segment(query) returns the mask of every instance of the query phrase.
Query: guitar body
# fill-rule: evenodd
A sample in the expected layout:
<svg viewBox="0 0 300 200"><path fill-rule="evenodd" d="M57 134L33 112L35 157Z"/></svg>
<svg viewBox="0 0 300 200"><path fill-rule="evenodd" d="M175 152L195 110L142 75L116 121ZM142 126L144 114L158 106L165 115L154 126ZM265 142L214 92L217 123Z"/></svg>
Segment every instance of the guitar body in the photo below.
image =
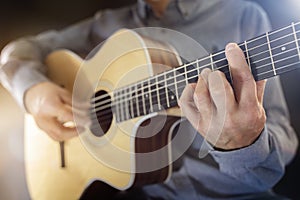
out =
<svg viewBox="0 0 300 200"><path fill-rule="evenodd" d="M112 114L110 124L106 127L104 136L98 136L87 130L80 136L64 142L64 152L61 153L60 143L54 141L35 125L33 118L29 114L25 118L25 153L27 182L31 198L37 200L58 199L78 199L86 187L95 180L99 180L119 190L125 190L134 186L166 181L172 172L170 141L177 122L181 119L181 113L178 107L174 107L163 112L155 113L135 118L119 123ZM62 50L53 53L47 58L46 63L49 70L48 75L51 80L72 92L75 81L81 66L86 67L86 76L95 76L90 68L97 66L97 77L94 81L98 83L94 92L103 91L109 94L112 90L141 80L180 64L180 61L173 50L167 46L143 38L134 32L126 30L121 30L108 39L98 52L90 60L83 60L74 53ZM166 159L170 163L158 169L143 172L142 168L148 165L161 162ZM136 154L147 153L162 149L167 146L159 155L146 160ZM146 49L149 44L152 48L156 44L160 51ZM154 61L171 67L166 67L151 65ZM100 146L92 143L101 144L110 140L107 144ZM146 138L145 135L152 135ZM88 141L93 141L89 145Z"/></svg>

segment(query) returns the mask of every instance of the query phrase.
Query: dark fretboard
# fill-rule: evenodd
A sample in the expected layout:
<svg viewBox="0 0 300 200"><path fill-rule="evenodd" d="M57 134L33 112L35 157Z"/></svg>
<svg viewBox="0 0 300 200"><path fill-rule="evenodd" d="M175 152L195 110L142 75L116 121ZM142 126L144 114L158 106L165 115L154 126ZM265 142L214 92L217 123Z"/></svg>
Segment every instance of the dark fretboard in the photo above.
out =
<svg viewBox="0 0 300 200"><path fill-rule="evenodd" d="M209 68L213 70L219 70L226 74L227 81L232 82L232 79L227 61L225 55L225 51L222 50L199 59L185 64L176 68L157 75L125 87L117 89L114 93L114 100L112 103L117 121L118 122L145 115L173 107L177 105L177 101L186 85L192 82L196 82L201 71L205 68ZM289 26L270 32L264 34L239 44L240 47L244 52L246 59L254 78L256 81L265 79L299 68L300 54L299 46L300 30L300 22L298 23L293 23Z"/></svg>

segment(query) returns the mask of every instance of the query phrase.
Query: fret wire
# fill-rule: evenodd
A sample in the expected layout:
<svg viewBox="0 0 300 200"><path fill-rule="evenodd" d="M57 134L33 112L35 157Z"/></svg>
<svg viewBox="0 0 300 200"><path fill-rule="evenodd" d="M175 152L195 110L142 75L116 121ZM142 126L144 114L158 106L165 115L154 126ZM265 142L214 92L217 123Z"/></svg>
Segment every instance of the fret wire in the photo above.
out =
<svg viewBox="0 0 300 200"><path fill-rule="evenodd" d="M195 64L197 64L199 62L205 60L203 59L207 59L207 57L202 58L201 60L197 60L189 63L190 65ZM259 55L268 51L270 51L268 50L266 51L264 51L250 56L249 58L253 58L255 56ZM215 63L220 62L226 60L226 58L222 59L220 59L216 61L215 62ZM212 64L208 64L206 65L205 65L199 68L202 69ZM176 68L175 69L177 70L183 68L181 67L185 67L188 65L183 65L183 66ZM164 72L158 75L165 75L163 74L169 72L170 71L165 71L167 72ZM285 44L289 44L291 43L295 41L293 41ZM271 44L274 41L270 41ZM276 47L274 48L278 48L280 47ZM254 49L256 48L252 48L252 50ZM224 51L221 52L222 53L224 53ZM266 42L264 45L267 44ZM249 51L251 50L249 49L248 49ZM248 58L249 57L245 58L248 59ZM282 46L284 45L279 45ZM220 54L220 52L219 53L217 54ZM216 53L215 55L217 55Z"/></svg>
<svg viewBox="0 0 300 200"><path fill-rule="evenodd" d="M277 69L283 69L288 67L289 66L295 65L299 63L300 62L295 62L297 63L294 63L287 65L284 66ZM271 69L270 71L263 73L258 74L258 76L260 76L267 73L272 71ZM278 62L280 62L279 60ZM192 76L191 78L193 78ZM295 58L295 55L294 56ZM287 57L287 59L288 59L288 58Z"/></svg>
<svg viewBox="0 0 300 200"><path fill-rule="evenodd" d="M292 26L293 32L296 45L298 53L299 59L300 61L300 53L298 41L297 34L295 29L295 25L293 21Z"/></svg>
<svg viewBox="0 0 300 200"><path fill-rule="evenodd" d="M142 101L143 106L143 110L144 114L148 113L146 111L145 99L144 94L145 96L144 92L144 88L145 90L144 85L142 82L142 99L143 103Z"/></svg>
<svg viewBox="0 0 300 200"><path fill-rule="evenodd" d="M277 69L284 69L294 65L300 64L299 60L298 62L295 62L288 65L285 65ZM273 70L269 70L269 71L262 73L258 74L258 76L261 76L270 72L272 72L272 74L273 74ZM296 56L298 55L294 55L294 57ZM284 73L283 71L282 73ZM271 75L273 76L275 75Z"/></svg>
<svg viewBox="0 0 300 200"><path fill-rule="evenodd" d="M293 55L295 56L291 56L284 59L279 60L276 62L275 63L281 62L281 61L290 59L291 58L296 56L298 55ZM262 75L269 72L273 72L273 70L271 70L261 73L257 74L259 75ZM300 62L295 62L297 63L292 63L288 65L286 65L287 66L294 65L300 63ZM195 76L189 77L189 79L192 79L196 77L196 74ZM282 67L278 68L279 69L285 68L285 65ZM270 62L269 64L271 64ZM226 66L228 66L227 64Z"/></svg>
<svg viewBox="0 0 300 200"><path fill-rule="evenodd" d="M120 121L120 117L119 114L120 116L119 108L119 104L117 103L115 108L116 112L116 121L119 122ZM117 99L117 96L116 98L117 94L114 95L115 99ZM94 108L95 108L95 107L94 106Z"/></svg>
<svg viewBox="0 0 300 200"><path fill-rule="evenodd" d="M292 63L288 65L284 65L283 67L277 68L279 69L283 69L288 67L291 66L298 64L300 64L300 62L295 62L297 63ZM268 70L270 71L267 71L263 73L258 74L258 76L261 76L270 72L272 72L273 75L273 70ZM195 76L194 77L190 77L190 79L194 78Z"/></svg>
<svg viewBox="0 0 300 200"><path fill-rule="evenodd" d="M294 55L292 56L291 56L278 60L275 62L274 61L275 64L279 62L287 60L296 56L297 56L299 55ZM271 64L272 63L268 63L266 64L259 66L261 67L259 67L255 69L260 69L267 66ZM261 74L267 73L272 71L274 70L270 70L262 73L258 73ZM279 69L281 68L276 68ZM294 48L293 50L295 50ZM228 72L227 70L226 72Z"/></svg>
<svg viewBox="0 0 300 200"><path fill-rule="evenodd" d="M126 108L125 107L126 117L128 119L130 119L129 102L131 98L130 99L130 94L129 94L127 95L128 99L125 100L125 104ZM128 91L129 87L128 89L125 91Z"/></svg>
<svg viewBox="0 0 300 200"><path fill-rule="evenodd" d="M292 48L294 49L291 49L287 51L276 54L272 57L275 57L281 55L285 53L287 53L296 49L297 48ZM267 63L267 64L262 65L256 68L256 69L260 69L264 67L269 65L271 63ZM291 57L286 57L288 58L277 60L279 61L274 62L275 64L282 61L287 59ZM215 68L218 69L228 67L228 65L222 65L224 66L220 66L219 68ZM177 83L175 85L177 93L178 91L177 84L179 83ZM183 82L186 80L181 80L181 82ZM230 71L228 71L223 72L226 73ZM195 78L196 76L192 77L190 78ZM257 62L261 62L259 61L261 60L257 61ZM194 71L197 69L193 69ZM161 89L160 87L159 89ZM169 85L170 87L170 84Z"/></svg>
<svg viewBox="0 0 300 200"><path fill-rule="evenodd" d="M197 58L196 63L197 74L200 75L200 71L199 62L199 58L198 60Z"/></svg>
<svg viewBox="0 0 300 200"><path fill-rule="evenodd" d="M164 75L165 87L166 96L167 106L169 109L170 105L168 92L168 89L167 84L168 86L167 82L167 78L165 73Z"/></svg>
<svg viewBox="0 0 300 200"><path fill-rule="evenodd" d="M196 63L197 63L201 60L197 60ZM101 97L102 99L104 95L102 95ZM273 41L269 41L272 42L276 40L271 40ZM279 38L275 39L278 40L278 39ZM284 37L280 37L283 38L284 38ZM221 53L223 52L218 52ZM201 59L202 60L205 58ZM286 37L288 36L284 36ZM107 96L106 94L105 96ZM270 33L270 35L271 35L271 34ZM223 60L224 60L224 59L223 58ZM192 63L192 62L191 61L191 63ZM198 69L199 69L199 68L198 67Z"/></svg>
<svg viewBox="0 0 300 200"><path fill-rule="evenodd" d="M274 73L275 76L276 74L276 72L273 59L271 48L269 39L268 32L266 32L266 36L269 49L270 54L270 58L271 60Z"/></svg>
<svg viewBox="0 0 300 200"><path fill-rule="evenodd" d="M291 66L294 65L300 64L300 61L293 63L286 65L285 65L281 67L277 68L277 70L283 69ZM271 69L270 71L267 71L259 74L256 76L260 76L272 71Z"/></svg>
<svg viewBox="0 0 300 200"><path fill-rule="evenodd" d="M196 61L189 63L192 64L198 64L199 66L199 62L205 60L203 59L207 59L207 57L205 57L201 59L197 59ZM250 56L252 57L246 57L246 59L249 59L259 55L268 51L269 50L261 52L260 52L256 54L252 55ZM285 45L293 43L294 41L290 42L289 42L281 45L274 48L273 49L279 48ZM208 65L205 65L199 68L198 66L198 70L210 65L211 64L206 64ZM226 58L218 60L214 63L220 62L225 60ZM289 34L283 37L281 37L281 39L291 35L292 34ZM270 43L271 43L278 40L278 37L277 39L270 41ZM251 48L249 49L247 50L249 51L257 48ZM224 53L224 51L220 52L217 54L213 54L216 55L217 55L221 53ZM265 45L266 43L262 45L258 45L257 47L259 47ZM109 95L103 95L100 97L104 96L102 97L106 97ZM179 67L175 69L180 69L180 67ZM300 32L299 30L297 33ZM167 70L166 72L168 72ZM299 42L299 39L298 40Z"/></svg>
<svg viewBox="0 0 300 200"><path fill-rule="evenodd" d="M122 101L120 101L120 106L121 110L120 108L121 116L121 120L122 122L124 118L125 120L124 114L123 110L124 111L123 105L123 101L122 98L120 98ZM121 94L124 95L122 93L125 92L123 91L125 90L121 91Z"/></svg>
<svg viewBox="0 0 300 200"><path fill-rule="evenodd" d="M157 98L156 96L157 99L158 109L161 110L161 104L159 92L158 77L157 75L155 78L156 82L155 80L156 88Z"/></svg>
<svg viewBox="0 0 300 200"><path fill-rule="evenodd" d="M292 65L296 65L298 63L293 63L295 64L291 64L278 68L279 69L285 68ZM99 98L103 98L104 95L103 95ZM258 74L258 76L262 75L263 74ZM283 53L285 53L284 51ZM265 73L267 73L266 71ZM297 41L298 41L298 40L297 39ZM281 44L281 46L282 46L282 45ZM279 62L279 61L278 60L278 62Z"/></svg>
<svg viewBox="0 0 300 200"><path fill-rule="evenodd" d="M291 28L292 25L276 30L272 31L269 35L271 35L284 30L290 28ZM258 37L253 39L248 40L248 45L251 42L253 42L259 39L263 38L264 35L262 35ZM271 43L278 40L289 36L293 34L289 34L284 36L283 36L270 41ZM198 62L201 61L205 59L207 59L207 57L203 57L205 58L202 58L190 63L191 64L195 64L198 60ZM257 48L263 45L265 44L263 44L261 45L259 45L252 48L248 49L249 51ZM226 51L221 51L215 54L213 55L215 56L225 52ZM102 95L98 98L101 98L105 96L109 96L109 94L105 94L107 95ZM294 26L300 24L300 22L296 22L298 23L294 23ZM300 32L300 30L298 31L295 32L298 33ZM181 67L176 68L178 69ZM181 66L184 67L184 66L185 65ZM121 89L123 88L118 88ZM220 59L219 61L221 61ZM299 42L299 39L298 40Z"/></svg>
<svg viewBox="0 0 300 200"><path fill-rule="evenodd" d="M151 83L150 79L148 79L148 91L149 95L150 107L150 111L153 112L154 110L153 109L152 98Z"/></svg>
<svg viewBox="0 0 300 200"><path fill-rule="evenodd" d="M132 99L131 98L127 98L126 100L126 97L129 97L130 95L130 93L129 95L127 91L127 95L125 97L125 112L126 119L129 119L130 117L129 108L129 104L128 100Z"/></svg>
<svg viewBox="0 0 300 200"><path fill-rule="evenodd" d="M247 41L244 41L245 48L247 60L248 60L248 65L251 72L252 72L251 64L250 61L248 48L247 43Z"/></svg>
<svg viewBox="0 0 300 200"><path fill-rule="evenodd" d="M278 68L279 69L283 69L288 67L291 66L298 64L300 64L299 60L298 62L293 63L286 65L283 66ZM261 76L270 72L273 72L273 70L271 70L261 73L257 74L257 76ZM298 55L296 55L292 56L285 59L289 59L289 58L297 56ZM195 75L194 77L190 77L191 79L196 77ZM280 62L279 60L278 62Z"/></svg>
<svg viewBox="0 0 300 200"><path fill-rule="evenodd" d="M138 104L139 103L138 96L138 87L136 83L135 85L135 91L136 89L135 94L135 98L136 106L135 104L137 111L137 116L140 116L140 110L137 108L139 107Z"/></svg>
<svg viewBox="0 0 300 200"><path fill-rule="evenodd" d="M281 59L273 63L277 63L290 58L293 56L291 56L284 59ZM258 69L262 68L272 63L267 63L269 64L265 64L257 68ZM222 65L224 66L221 66L218 68L215 69L225 68L223 67L228 67L228 65ZM289 52L287 51L285 52L284 52L274 55L274 57L284 53L285 53ZM194 78L197 76L193 76L188 79L190 79ZM295 48L291 50L289 51L295 50ZM228 71L223 72L226 73L230 71ZM184 80L180 81L182 82L186 81ZM193 70L195 70L194 68ZM177 90L178 92L178 89Z"/></svg>
<svg viewBox="0 0 300 200"><path fill-rule="evenodd" d="M176 99L179 99L178 93L177 82L177 78L176 80L177 76L176 72L178 71L174 70L173 70L173 75L174 73L173 80L174 78L175 87Z"/></svg>
<svg viewBox="0 0 300 200"><path fill-rule="evenodd" d="M279 49L280 48L286 45L294 43L294 41L292 41L287 43L286 43L273 48L273 50ZM196 63L198 67L197 68L198 74L199 72L199 70L209 65L210 64L206 65L205 65L201 67L199 67L199 62L201 61L197 60ZM268 52L270 50L267 50L253 55L252 54L250 58L256 57L256 56L261 54L264 53ZM109 103L110 101L111 100L107 100L100 102L95 106L99 106L105 103ZM265 58L258 60L254 62L251 63L254 64L260 62L264 60L269 59L269 57L265 57ZM295 49L296 48L292 49L291 49L287 51L279 53L273 56L274 57L285 53ZM174 77L173 78L176 83L176 79L175 79L177 75L176 76L176 71L173 70ZM103 98L110 96L108 95L103 95L102 94ZM223 67L225 66L219 66L221 67L217 68L218 69L219 69ZM118 90L114 91L117 92L117 91ZM179 95L177 94L176 94L177 96ZM176 90L175 93L177 90L176 88ZM175 86L177 86L176 84ZM299 39L298 40L299 42Z"/></svg>
<svg viewBox="0 0 300 200"><path fill-rule="evenodd" d="M214 66L213 62L214 63L212 54L210 54L210 60L211 64L210 64L211 66L211 70L214 71L214 67L213 64Z"/></svg>
<svg viewBox="0 0 300 200"><path fill-rule="evenodd" d="M287 53L291 51L297 49L295 48L289 50L282 52L281 52L277 54L273 55L273 59L275 56L283 55L281 54ZM261 59L254 62L251 63L254 64L255 64L265 60L271 58L270 56L268 57L266 57ZM260 68L255 68L258 69Z"/></svg>
<svg viewBox="0 0 300 200"><path fill-rule="evenodd" d="M189 65L185 64L184 63L185 68L184 66L184 75L186 83L187 84L188 84L188 80L187 67Z"/></svg>
<svg viewBox="0 0 300 200"><path fill-rule="evenodd" d="M263 65L257 68L258 69L262 68L269 65L270 63ZM225 68L223 67L228 67L228 65L224 65L218 68L216 69ZM286 59L282 59L280 60L279 60L276 62L274 63L280 62ZM229 71L226 71L223 73L227 73ZM194 78L197 76L194 76L190 78ZM175 90L178 91L178 88ZM174 86L177 86L178 82L177 84ZM185 81L180 81L182 82L186 81L184 80ZM285 52L284 52L282 53L287 53ZM107 105L106 109L108 107ZM296 48L292 49L293 50ZM276 56L278 55L277 53ZM282 54L281 52L280 54ZM289 56L288 58L290 58Z"/></svg>
<svg viewBox="0 0 300 200"><path fill-rule="evenodd" d="M131 116L135 116L134 113L133 104L133 100L131 97L129 101L130 101L130 103L131 107L130 105L131 111ZM132 87L129 87L130 93L132 96L133 92Z"/></svg>
<svg viewBox="0 0 300 200"><path fill-rule="evenodd" d="M269 52L269 50L264 50L266 51L262 51L256 54L250 55L250 57L248 58L247 56L246 59L247 59L253 58L257 56L262 55L264 53ZM295 42L293 41L286 43L275 47L271 49L273 49L274 50L282 47L293 43ZM253 62L252 63L253 65Z"/></svg>
<svg viewBox="0 0 300 200"><path fill-rule="evenodd" d="M269 35L273 35L274 34L285 30L292 27L291 26L290 24L289 26L283 27L283 28L272 31L271 31ZM251 39L248 40L248 44L252 42L256 41L264 37L264 35L262 35L255 38ZM298 22L296 23L294 24L296 25L300 24L300 22Z"/></svg>

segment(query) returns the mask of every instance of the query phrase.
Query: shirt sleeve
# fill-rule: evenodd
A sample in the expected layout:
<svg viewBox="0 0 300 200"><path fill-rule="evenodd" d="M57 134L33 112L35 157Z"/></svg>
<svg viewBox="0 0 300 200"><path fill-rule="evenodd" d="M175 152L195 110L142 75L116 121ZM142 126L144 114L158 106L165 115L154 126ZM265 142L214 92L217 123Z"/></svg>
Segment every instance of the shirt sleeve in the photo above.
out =
<svg viewBox="0 0 300 200"><path fill-rule="evenodd" d="M210 145L210 153L219 165L220 171L257 189L257 191L264 191L273 187L280 179L284 174L285 167L292 159L295 156L298 144L296 134L290 123L289 114L285 99L281 88L280 79L277 77L268 80L266 85L264 97L264 107L266 112L267 118L266 124L264 129L257 140L251 145L247 147L232 151L223 151L225 152L214 150ZM251 7L245 11L242 19L242 23L241 27L245 27L242 31L242 37L247 38L253 37L252 34L257 35L268 30L270 26L266 15L260 8L254 4L254 7ZM252 29L249 29L249 24L252 24Z"/></svg>
<svg viewBox="0 0 300 200"><path fill-rule="evenodd" d="M47 69L43 62L48 54L57 49L68 49L82 55L87 52L93 47L90 41L90 35L93 23L99 14L92 18L88 19L66 28L59 31L53 30L44 32L36 36L33 36L21 38L10 43L2 50L0 60L0 80L2 84L14 97L20 105L20 106L24 108L23 100L25 92L31 87L36 84L44 81L48 81L47 76L46 78Z"/></svg>

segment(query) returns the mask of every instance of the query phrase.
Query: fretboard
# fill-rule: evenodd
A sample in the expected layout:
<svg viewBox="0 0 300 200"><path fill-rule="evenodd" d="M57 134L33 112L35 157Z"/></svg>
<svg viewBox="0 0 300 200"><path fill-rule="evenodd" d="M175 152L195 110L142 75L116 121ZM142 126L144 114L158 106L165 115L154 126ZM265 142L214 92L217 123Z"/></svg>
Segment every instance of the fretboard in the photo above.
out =
<svg viewBox="0 0 300 200"><path fill-rule="evenodd" d="M177 102L185 86L190 83L197 81L199 75L203 69L208 68L212 70L219 70L223 72L230 83L232 83L232 78L225 54L225 50L221 50L207 56L182 65L178 67L125 87L117 89L114 93L114 100L112 103L116 117L118 123L126 120L156 112L173 107L178 105ZM300 60L299 37L300 39L300 22L298 22L277 30L269 32L244 42L238 44L244 52L246 60L255 80L257 81L269 78L298 68Z"/></svg>

